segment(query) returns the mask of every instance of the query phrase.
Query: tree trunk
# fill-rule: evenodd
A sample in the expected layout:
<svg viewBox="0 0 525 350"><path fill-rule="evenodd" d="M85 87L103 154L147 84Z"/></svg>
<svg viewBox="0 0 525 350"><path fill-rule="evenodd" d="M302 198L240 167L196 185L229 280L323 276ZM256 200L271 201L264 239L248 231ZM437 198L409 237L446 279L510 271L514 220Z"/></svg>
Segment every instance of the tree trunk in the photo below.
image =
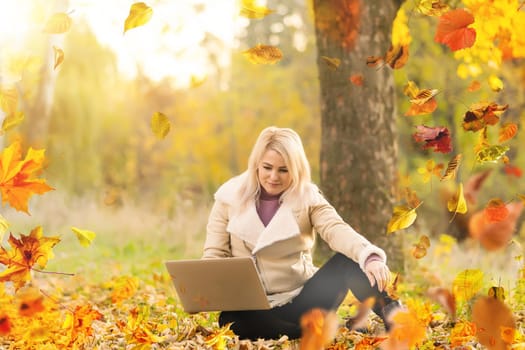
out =
<svg viewBox="0 0 525 350"><path fill-rule="evenodd" d="M321 187L326 197L351 226L387 252L390 268L399 271L403 265L402 243L400 237L386 237L386 227L392 213L393 199L393 189L395 184L397 151L395 121L396 113L394 83L391 69L387 66L380 68L367 68L366 61L367 56L383 56L390 46L392 22L400 5L399 1L314 0L314 6L321 99L322 138L321 149ZM318 260L323 260L329 255L325 242L318 244ZM326 57L340 59L340 65L336 68L327 62ZM362 85L352 83L349 77L361 75L363 79Z"/></svg>

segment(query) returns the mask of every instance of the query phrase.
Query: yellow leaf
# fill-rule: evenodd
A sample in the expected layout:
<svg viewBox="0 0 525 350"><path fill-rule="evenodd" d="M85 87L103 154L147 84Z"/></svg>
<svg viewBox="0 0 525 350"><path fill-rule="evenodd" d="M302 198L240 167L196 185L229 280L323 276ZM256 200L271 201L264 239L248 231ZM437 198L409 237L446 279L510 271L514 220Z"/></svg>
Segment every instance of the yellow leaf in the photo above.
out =
<svg viewBox="0 0 525 350"><path fill-rule="evenodd" d="M505 156L505 153L510 149L508 146L496 145L491 146L483 147L476 153L476 161L480 163L489 162L496 163L500 159Z"/></svg>
<svg viewBox="0 0 525 350"><path fill-rule="evenodd" d="M25 116L23 112L21 111L16 111L13 113L7 114L2 123L0 135L15 127L21 123L24 120Z"/></svg>
<svg viewBox="0 0 525 350"><path fill-rule="evenodd" d="M490 87L493 91L498 92L502 90L503 88L503 83L500 78L499 79L496 75L492 74L493 75L490 75L488 79L488 83Z"/></svg>
<svg viewBox="0 0 525 350"><path fill-rule="evenodd" d="M76 235L79 242L83 247L87 247L90 246L93 240L96 236L94 232L86 230L83 230L75 227L71 227L72 230L75 234Z"/></svg>
<svg viewBox="0 0 525 350"><path fill-rule="evenodd" d="M413 208L406 206L395 206L393 210L393 214L387 226L387 234L394 232L398 230L406 228L412 225L415 220L417 216L416 210L417 208Z"/></svg>
<svg viewBox="0 0 525 350"><path fill-rule="evenodd" d="M462 154L459 154L450 160L448 164L444 174L441 178L440 180L443 181L455 178L456 173L462 158Z"/></svg>
<svg viewBox="0 0 525 350"><path fill-rule="evenodd" d="M192 75L190 79L190 85L193 89L194 88L201 86L207 79L207 76L197 77L199 76Z"/></svg>
<svg viewBox="0 0 525 350"><path fill-rule="evenodd" d="M62 49L55 46L53 46L54 54L54 69L56 69L64 60L64 52Z"/></svg>
<svg viewBox="0 0 525 350"><path fill-rule="evenodd" d="M478 269L467 269L460 272L455 278L453 282L453 293L456 297L457 300L468 301L478 293L481 289L483 285L483 279L484 275L482 271Z"/></svg>
<svg viewBox="0 0 525 350"><path fill-rule="evenodd" d="M264 6L258 6L254 0L242 0L240 15L251 19L260 19L274 12L275 11L271 10Z"/></svg>
<svg viewBox="0 0 525 350"><path fill-rule="evenodd" d="M253 64L274 64L282 59L282 53L280 49L276 47L268 45L258 44L256 46L242 52L245 57Z"/></svg>
<svg viewBox="0 0 525 350"><path fill-rule="evenodd" d="M442 3L441 0L420 0L416 6L416 9L425 15L439 17L450 10L450 6L445 3Z"/></svg>
<svg viewBox="0 0 525 350"><path fill-rule="evenodd" d="M12 88L0 89L0 109L4 111L7 115L12 114L16 112L17 111L18 101L18 91L14 87Z"/></svg>
<svg viewBox="0 0 525 350"><path fill-rule="evenodd" d="M3 241L3 238L9 226L9 222L0 214L0 246Z"/></svg>
<svg viewBox="0 0 525 350"><path fill-rule="evenodd" d="M130 10L128 16L125 21L124 28L124 33L129 30L143 25L147 23L151 18L154 10L143 2L138 2L131 5Z"/></svg>
<svg viewBox="0 0 525 350"><path fill-rule="evenodd" d="M153 132L159 139L163 139L169 133L170 129L170 122L168 118L164 114L159 112L155 112L152 117L151 120L151 128Z"/></svg>
<svg viewBox="0 0 525 350"><path fill-rule="evenodd" d="M323 60L331 70L336 71L340 64L340 59L338 58L334 58L325 56L321 56L321 60L322 58Z"/></svg>
<svg viewBox="0 0 525 350"><path fill-rule="evenodd" d="M447 202L447 207L450 213L451 212L465 214L467 211L467 204L464 196L463 189L463 185L464 184L460 183L456 195Z"/></svg>
<svg viewBox="0 0 525 350"><path fill-rule="evenodd" d="M68 14L60 12L61 13L56 13L51 16L47 21L43 30L45 33L52 34L59 34L67 32L70 28L72 23L72 19L70 18Z"/></svg>

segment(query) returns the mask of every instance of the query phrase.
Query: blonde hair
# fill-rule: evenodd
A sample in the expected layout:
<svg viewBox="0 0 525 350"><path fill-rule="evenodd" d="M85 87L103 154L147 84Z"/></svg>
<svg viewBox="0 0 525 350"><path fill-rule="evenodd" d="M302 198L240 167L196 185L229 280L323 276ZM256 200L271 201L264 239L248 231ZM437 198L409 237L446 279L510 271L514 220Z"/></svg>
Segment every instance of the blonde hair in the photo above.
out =
<svg viewBox="0 0 525 350"><path fill-rule="evenodd" d="M261 192L261 186L258 179L257 170L262 158L266 151L271 150L275 151L283 157L286 166L291 177L291 184L281 197L281 201L286 198L292 197L302 203L306 204L306 198L309 193L309 186L311 183L311 175L310 166L306 156L302 142L298 134L293 130L289 128L280 128L272 126L262 130L253 147L248 160L248 165L244 182L240 187L240 206L245 207L250 201L258 199Z"/></svg>

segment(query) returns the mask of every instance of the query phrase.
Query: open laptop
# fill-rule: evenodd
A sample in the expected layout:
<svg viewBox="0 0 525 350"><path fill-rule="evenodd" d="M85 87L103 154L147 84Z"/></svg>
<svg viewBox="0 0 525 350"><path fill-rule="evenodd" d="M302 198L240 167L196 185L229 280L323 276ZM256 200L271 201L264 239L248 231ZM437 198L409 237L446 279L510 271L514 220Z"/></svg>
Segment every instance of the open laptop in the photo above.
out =
<svg viewBox="0 0 525 350"><path fill-rule="evenodd" d="M191 313L206 311L230 311L266 309L270 308L262 283L256 269L254 261L249 257L234 257L230 258L199 259L166 261L165 265L170 275L179 298L186 312Z"/></svg>

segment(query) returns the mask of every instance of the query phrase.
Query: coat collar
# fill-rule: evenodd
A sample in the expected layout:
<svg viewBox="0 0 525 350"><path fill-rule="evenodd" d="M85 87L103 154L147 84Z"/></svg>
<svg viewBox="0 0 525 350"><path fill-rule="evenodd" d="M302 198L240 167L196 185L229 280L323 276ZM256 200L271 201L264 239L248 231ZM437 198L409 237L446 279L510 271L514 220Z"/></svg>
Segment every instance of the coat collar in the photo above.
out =
<svg viewBox="0 0 525 350"><path fill-rule="evenodd" d="M242 210L234 209L230 211L230 215L227 227L228 232L247 242L254 247L252 251L253 254L266 247L276 242L294 237L300 235L300 231L295 213L297 212L292 203L285 200L281 205L271 220L266 227L264 225L260 219L256 210L255 202L251 203L247 207ZM246 172L229 180L219 188L215 195L215 200L220 200L235 208L238 202L238 190L240 185L246 176Z"/></svg>

